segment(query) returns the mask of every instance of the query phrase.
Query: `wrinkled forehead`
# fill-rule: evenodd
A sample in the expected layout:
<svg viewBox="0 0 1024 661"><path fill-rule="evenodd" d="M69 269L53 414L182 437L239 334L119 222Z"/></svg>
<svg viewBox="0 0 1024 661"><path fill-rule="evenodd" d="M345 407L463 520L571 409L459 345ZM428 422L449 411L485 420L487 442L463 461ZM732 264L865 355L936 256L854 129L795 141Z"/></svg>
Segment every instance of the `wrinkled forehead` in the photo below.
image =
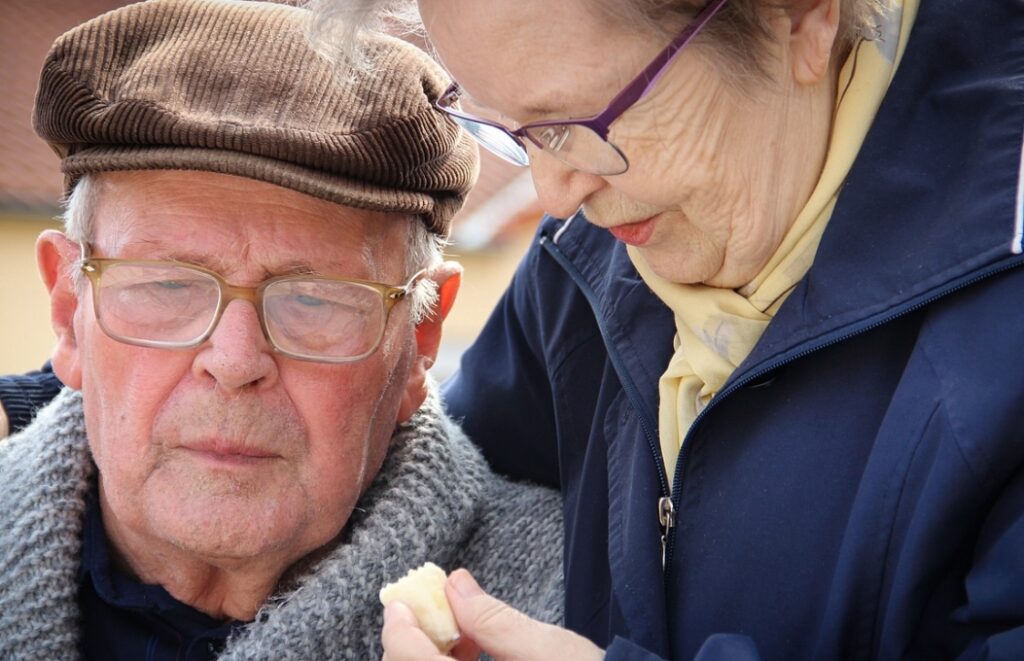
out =
<svg viewBox="0 0 1024 661"><path fill-rule="evenodd" d="M410 222L419 222L411 216L348 207L268 183L231 175L192 171L133 171L96 174L92 202L94 250L105 256L129 259L174 259L200 264L236 279L249 280L296 272L398 281L403 278Z"/></svg>

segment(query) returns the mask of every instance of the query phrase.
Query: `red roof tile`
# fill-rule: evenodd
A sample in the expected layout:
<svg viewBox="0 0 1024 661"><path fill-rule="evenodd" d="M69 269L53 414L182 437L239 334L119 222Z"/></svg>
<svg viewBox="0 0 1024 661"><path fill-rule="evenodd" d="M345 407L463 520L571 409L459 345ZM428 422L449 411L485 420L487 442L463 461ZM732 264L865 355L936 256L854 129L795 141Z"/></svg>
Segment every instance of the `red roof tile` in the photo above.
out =
<svg viewBox="0 0 1024 661"><path fill-rule="evenodd" d="M128 3L115 0L13 0L5 4L3 19L0 23L0 87L5 97L0 101L0 207L19 210L34 210L48 214L54 210L62 190L58 159L31 129L31 113L41 65L51 44L59 35L83 21Z"/></svg>

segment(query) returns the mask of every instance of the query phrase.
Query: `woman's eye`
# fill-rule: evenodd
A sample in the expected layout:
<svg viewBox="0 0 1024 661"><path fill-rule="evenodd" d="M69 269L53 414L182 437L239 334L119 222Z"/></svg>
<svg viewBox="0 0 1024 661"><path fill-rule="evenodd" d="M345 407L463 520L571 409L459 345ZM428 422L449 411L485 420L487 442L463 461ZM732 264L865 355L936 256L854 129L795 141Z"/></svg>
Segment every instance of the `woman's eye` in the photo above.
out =
<svg viewBox="0 0 1024 661"><path fill-rule="evenodd" d="M566 141L570 133L570 127L566 126L550 126L544 128L540 135L540 140L546 148L552 151L556 151L562 148Z"/></svg>

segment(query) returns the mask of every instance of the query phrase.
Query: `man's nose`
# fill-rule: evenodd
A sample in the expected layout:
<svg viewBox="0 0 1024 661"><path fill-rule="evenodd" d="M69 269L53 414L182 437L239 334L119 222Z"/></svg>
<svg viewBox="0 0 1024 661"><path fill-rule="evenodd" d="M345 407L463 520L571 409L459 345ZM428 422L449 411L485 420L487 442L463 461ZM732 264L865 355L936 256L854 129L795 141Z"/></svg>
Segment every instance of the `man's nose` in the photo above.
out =
<svg viewBox="0 0 1024 661"><path fill-rule="evenodd" d="M529 146L530 156L530 164L532 177L539 201L545 212L556 218L567 218L573 215L594 192L607 185L601 176L582 172L559 160L550 154Z"/></svg>
<svg viewBox="0 0 1024 661"><path fill-rule="evenodd" d="M200 376L210 375L225 390L237 390L249 387L268 387L276 381L278 374L276 361L273 355L273 350L262 331L254 304L244 300L234 300L228 304L209 339L202 345L194 363L194 368Z"/></svg>

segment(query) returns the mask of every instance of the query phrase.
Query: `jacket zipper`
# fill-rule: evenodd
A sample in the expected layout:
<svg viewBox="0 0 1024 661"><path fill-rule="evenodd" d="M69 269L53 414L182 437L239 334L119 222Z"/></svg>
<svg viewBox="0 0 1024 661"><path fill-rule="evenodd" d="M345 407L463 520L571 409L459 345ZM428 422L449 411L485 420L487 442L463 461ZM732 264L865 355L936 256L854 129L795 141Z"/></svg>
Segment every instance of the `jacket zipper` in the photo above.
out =
<svg viewBox="0 0 1024 661"><path fill-rule="evenodd" d="M667 551L668 543L671 531L675 524L675 509L671 498L662 496L658 501L658 516L661 529L661 561L663 572L666 570Z"/></svg>

